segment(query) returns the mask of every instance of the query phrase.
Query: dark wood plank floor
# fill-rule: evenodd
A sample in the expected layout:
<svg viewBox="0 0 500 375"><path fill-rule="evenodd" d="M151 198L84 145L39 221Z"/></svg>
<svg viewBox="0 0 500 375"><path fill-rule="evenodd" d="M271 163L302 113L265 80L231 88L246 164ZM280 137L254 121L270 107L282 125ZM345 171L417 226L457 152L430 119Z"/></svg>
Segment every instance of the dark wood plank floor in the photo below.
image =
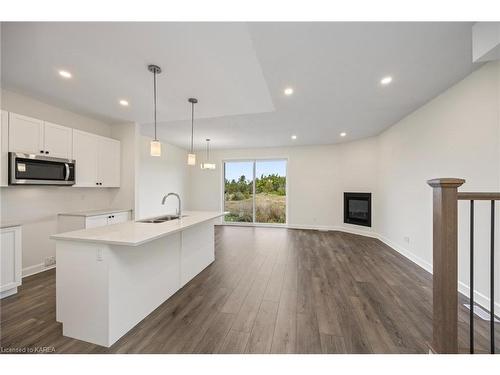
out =
<svg viewBox="0 0 500 375"><path fill-rule="evenodd" d="M18 294L1 300L0 344L4 348L22 348L53 347L56 353L428 353L427 341L431 336L432 276L377 240L339 232L323 232L274 228L216 227L216 261L147 317L109 349L62 336L62 326L55 321L55 270L49 271L24 279ZM468 312L460 307L460 351L468 352ZM477 319L476 346L479 350L488 348L488 323Z"/></svg>

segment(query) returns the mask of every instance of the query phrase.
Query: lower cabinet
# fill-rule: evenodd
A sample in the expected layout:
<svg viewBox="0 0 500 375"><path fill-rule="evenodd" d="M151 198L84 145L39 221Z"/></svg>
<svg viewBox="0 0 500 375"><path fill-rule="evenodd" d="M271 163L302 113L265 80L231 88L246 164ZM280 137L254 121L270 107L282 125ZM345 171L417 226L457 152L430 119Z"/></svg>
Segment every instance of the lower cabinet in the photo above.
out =
<svg viewBox="0 0 500 375"><path fill-rule="evenodd" d="M108 213L101 213L97 215L75 214L58 214L58 233L62 233L76 230L93 228L125 222L131 220L131 210L127 210L125 211L120 211L116 212L111 211Z"/></svg>
<svg viewBox="0 0 500 375"><path fill-rule="evenodd" d="M120 223L130 220L130 212L122 212L103 215L87 217L85 221L85 228L91 228L103 226Z"/></svg>
<svg viewBox="0 0 500 375"><path fill-rule="evenodd" d="M11 295L17 293L17 287L21 285L22 279L22 233L21 226L14 226L0 229L1 244L0 249L0 264L1 268L0 273L1 280L0 289L0 299Z"/></svg>

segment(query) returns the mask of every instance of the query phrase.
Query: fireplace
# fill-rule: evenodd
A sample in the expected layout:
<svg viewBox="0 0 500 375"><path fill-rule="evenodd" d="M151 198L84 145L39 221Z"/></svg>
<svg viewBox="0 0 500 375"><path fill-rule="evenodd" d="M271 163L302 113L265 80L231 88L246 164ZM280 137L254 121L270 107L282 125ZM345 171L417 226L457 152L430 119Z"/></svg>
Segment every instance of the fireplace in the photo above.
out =
<svg viewBox="0 0 500 375"><path fill-rule="evenodd" d="M344 192L344 223L346 223L371 227L371 193L364 193Z"/></svg>

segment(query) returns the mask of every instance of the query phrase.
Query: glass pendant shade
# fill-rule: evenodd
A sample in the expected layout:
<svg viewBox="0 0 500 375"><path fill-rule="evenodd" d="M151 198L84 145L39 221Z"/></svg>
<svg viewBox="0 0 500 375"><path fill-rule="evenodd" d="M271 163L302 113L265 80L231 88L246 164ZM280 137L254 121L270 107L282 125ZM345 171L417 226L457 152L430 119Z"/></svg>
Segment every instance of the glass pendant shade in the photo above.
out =
<svg viewBox="0 0 500 375"><path fill-rule="evenodd" d="M207 147L206 152L207 150L206 157L206 161L200 164L200 167L201 169L212 170L216 169L216 164L210 162L210 146L209 148L210 139L206 139Z"/></svg>
<svg viewBox="0 0 500 375"><path fill-rule="evenodd" d="M152 140L150 144L150 152L151 156L161 156L161 145L160 141L156 140Z"/></svg>
<svg viewBox="0 0 500 375"><path fill-rule="evenodd" d="M200 164L201 169L205 169L212 170L216 169L216 167L215 163L205 162Z"/></svg>
<svg viewBox="0 0 500 375"><path fill-rule="evenodd" d="M193 153L189 153L188 155L188 159L187 161L188 165L192 166L196 165L196 155Z"/></svg>
<svg viewBox="0 0 500 375"><path fill-rule="evenodd" d="M155 157L161 156L161 144L159 140L158 142L157 135L157 81L157 77L156 79L157 74L161 73L161 69L158 65L148 64L148 69L153 75L153 88L154 110L154 139L150 143L150 155Z"/></svg>
<svg viewBox="0 0 500 375"><path fill-rule="evenodd" d="M194 105L198 103L198 100L195 98L189 98L188 101L191 105L191 145L190 150L188 154L187 164L190 166L195 166L196 164L196 155L195 155L193 150L194 138Z"/></svg>

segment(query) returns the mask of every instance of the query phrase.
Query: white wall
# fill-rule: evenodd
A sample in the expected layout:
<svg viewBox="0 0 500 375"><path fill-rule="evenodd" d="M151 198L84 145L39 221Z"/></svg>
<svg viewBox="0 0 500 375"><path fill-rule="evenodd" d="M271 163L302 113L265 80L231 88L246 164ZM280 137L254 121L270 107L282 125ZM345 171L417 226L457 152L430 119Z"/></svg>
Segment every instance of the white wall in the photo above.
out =
<svg viewBox="0 0 500 375"><path fill-rule="evenodd" d="M431 271L432 259L432 192L425 182L429 179L439 177L454 177L467 179L462 191L500 191L500 140L499 63L491 63L484 66L380 135L377 155L379 188L377 214L377 231L385 239L427 269ZM481 295L476 296L486 305L485 296L489 294L489 218L488 203L477 202L475 211L476 223L475 242L476 286ZM467 201L459 204L460 225L459 230L459 279L462 283L461 290L469 292L463 286L468 285L469 251L469 207ZM409 243L404 241L404 237L410 237ZM499 261L496 269L500 269ZM496 300L500 297L498 292Z"/></svg>
<svg viewBox="0 0 500 375"><path fill-rule="evenodd" d="M50 122L97 134L102 136L111 137L111 125L95 119L88 117L51 105L45 103L24 95L2 89L1 92L1 108L9 111L44 120Z"/></svg>
<svg viewBox="0 0 500 375"><path fill-rule="evenodd" d="M370 138L358 142L341 145L233 150L216 150L211 153L211 160L217 163L216 171L202 170L198 166L189 168L190 172L189 206L193 209L216 210L222 209L222 160L241 159L284 158L288 160L287 166L288 200L288 224L294 227L334 229L343 225L343 191L373 192L373 200L376 200L376 161L373 157L377 146L376 139ZM348 226L355 230L363 232L371 230L352 226ZM203 153L198 153L197 158L199 163L204 157Z"/></svg>
<svg viewBox="0 0 500 375"><path fill-rule="evenodd" d="M55 256L55 244L47 237L57 231L57 213L110 207L113 189L102 189L59 187L45 186L41 187L33 186L0 187L1 221L16 221L23 225L23 275L41 270L45 257ZM105 136L110 136L112 126L41 102L19 94L2 90L2 96L1 109L14 112Z"/></svg>
<svg viewBox="0 0 500 375"><path fill-rule="evenodd" d="M222 150L212 152L212 159L218 163L216 171L201 171L199 167L190 169L190 208L215 210L222 208L222 160L245 158L288 158L288 222L289 226L340 229L367 233L365 228L342 224L342 195L343 191L371 191L373 195L373 220L372 233L427 270L432 271L432 191L425 181L438 177L458 177L468 180L462 190L473 191L500 191L500 63L491 63L482 67L454 86L378 136L370 139L336 145L242 150ZM489 288L489 252L489 217L487 203L476 203L476 281L478 301L487 307ZM459 277L461 291L467 292L468 278L468 204L460 203ZM497 269L500 269L500 256L497 256ZM496 301L500 296L498 287Z"/></svg>
<svg viewBox="0 0 500 375"><path fill-rule="evenodd" d="M188 181L187 158L187 151L175 146L162 142L162 153L160 157L155 157L150 155L150 143L151 139L145 136L140 136L138 146L138 153L136 193L136 218L144 218L151 217L167 213L174 213L178 205L177 200L172 197L168 199L165 206L160 205L163 196L170 192L175 192L179 194L183 200L183 210L186 206Z"/></svg>

